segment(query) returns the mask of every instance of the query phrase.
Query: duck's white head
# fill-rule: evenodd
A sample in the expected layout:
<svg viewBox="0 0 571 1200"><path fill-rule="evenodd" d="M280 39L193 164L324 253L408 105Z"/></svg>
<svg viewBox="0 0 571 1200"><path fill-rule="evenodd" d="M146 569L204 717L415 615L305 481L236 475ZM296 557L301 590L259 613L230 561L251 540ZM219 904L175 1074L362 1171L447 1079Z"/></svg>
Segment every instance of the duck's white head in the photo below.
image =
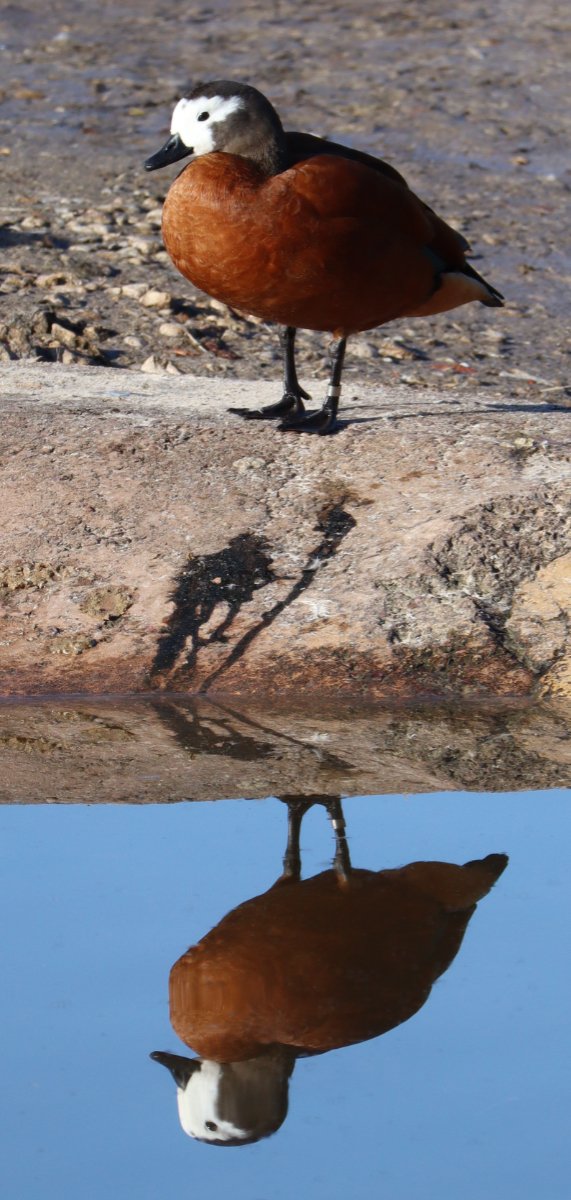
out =
<svg viewBox="0 0 571 1200"><path fill-rule="evenodd" d="M171 135L177 135L190 154L199 155L214 151L222 134L225 141L229 127L224 128L230 117L244 109L244 99L236 94L227 96L217 95L211 97L203 94L197 97L180 99L174 109L171 122Z"/></svg>
<svg viewBox="0 0 571 1200"><path fill-rule="evenodd" d="M251 160L267 173L272 174L283 169L286 164L285 139L280 119L270 103L259 91L249 85L228 81L216 81L196 87L189 97L180 99L174 108L171 124L171 136L162 148L145 162L146 170L154 170L191 155L197 156L217 151L235 154Z"/></svg>
<svg viewBox="0 0 571 1200"><path fill-rule="evenodd" d="M219 1063L207 1060L192 1059L159 1051L150 1056L169 1069L177 1085L177 1100L179 1119L184 1132L190 1137L219 1146L234 1146L252 1143L276 1131L285 1119L288 1106L288 1083L293 1067L293 1057L290 1053L268 1054L239 1063Z"/></svg>

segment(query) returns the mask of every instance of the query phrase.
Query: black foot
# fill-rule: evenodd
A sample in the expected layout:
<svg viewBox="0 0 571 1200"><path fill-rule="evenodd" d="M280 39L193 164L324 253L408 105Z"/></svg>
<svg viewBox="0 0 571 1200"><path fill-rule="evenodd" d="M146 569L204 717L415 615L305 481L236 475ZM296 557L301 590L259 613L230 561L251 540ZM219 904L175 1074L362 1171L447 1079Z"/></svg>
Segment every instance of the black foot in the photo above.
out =
<svg viewBox="0 0 571 1200"><path fill-rule="evenodd" d="M286 417L277 428L281 431L285 432L306 433L323 435L334 431L337 426L336 414L329 409L325 407L320 410L309 415Z"/></svg>
<svg viewBox="0 0 571 1200"><path fill-rule="evenodd" d="M252 409L240 407L232 407L227 410L248 420L265 420L283 417L295 419L305 413L303 399L310 399L307 394L301 387L297 393L285 392L281 400L275 404L266 406L260 409Z"/></svg>

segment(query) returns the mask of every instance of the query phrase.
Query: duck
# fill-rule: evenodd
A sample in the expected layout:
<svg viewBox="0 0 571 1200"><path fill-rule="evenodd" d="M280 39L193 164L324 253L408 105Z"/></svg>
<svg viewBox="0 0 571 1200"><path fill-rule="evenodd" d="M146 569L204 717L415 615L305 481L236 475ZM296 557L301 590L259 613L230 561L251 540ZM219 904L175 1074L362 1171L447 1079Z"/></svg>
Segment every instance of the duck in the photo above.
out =
<svg viewBox="0 0 571 1200"><path fill-rule="evenodd" d="M424 860L379 871L352 867L340 796L308 797L281 797L288 805L288 837L282 873L269 890L242 903L177 960L169 973L170 1021L179 1038L199 1056L195 1058L167 1051L154 1051L150 1057L168 1069L176 1082L179 1119L185 1134L216 1145L243 1145L276 1132L288 1113L288 1085L297 1059L324 1053L380 1036L410 1018L426 1003L433 985L454 960L478 901L488 894L508 864L506 854L495 854L460 865ZM317 802L326 806L335 833L335 852L331 869L301 880L300 830L305 813Z"/></svg>
<svg viewBox="0 0 571 1200"><path fill-rule="evenodd" d="M220 80L198 85L175 104L169 137L163 146L146 160L145 168L151 172L188 157L192 158L170 186L164 203L162 223L163 243L176 268L197 288L234 309L280 327L284 369L284 390L280 401L257 409L234 407L229 410L247 420L277 419L280 431L325 435L339 428L337 419L347 338L397 319L430 316L476 301L488 307L502 307L503 295L479 274L465 258L470 244L418 197L395 168L373 155L309 133L285 130L276 109L260 91L246 83ZM310 398L298 381L295 358L295 337L298 328L328 332L334 340L330 377L323 407L308 414L304 402Z"/></svg>

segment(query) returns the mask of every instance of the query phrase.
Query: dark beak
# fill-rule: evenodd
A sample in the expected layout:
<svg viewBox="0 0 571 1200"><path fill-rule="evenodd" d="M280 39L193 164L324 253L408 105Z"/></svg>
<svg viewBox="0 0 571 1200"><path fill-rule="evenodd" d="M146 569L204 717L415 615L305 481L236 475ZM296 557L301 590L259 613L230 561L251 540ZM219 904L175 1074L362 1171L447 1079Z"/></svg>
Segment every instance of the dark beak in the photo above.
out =
<svg viewBox="0 0 571 1200"><path fill-rule="evenodd" d="M193 1073L201 1067L201 1060L188 1058L167 1052L159 1051L155 1051L150 1054L150 1058L165 1066L171 1073L178 1087L184 1089Z"/></svg>
<svg viewBox="0 0 571 1200"><path fill-rule="evenodd" d="M145 164L145 169L149 171L158 169L175 162L183 158L193 154L193 149L186 146L182 141L179 135L175 134L170 137L160 150L146 160Z"/></svg>

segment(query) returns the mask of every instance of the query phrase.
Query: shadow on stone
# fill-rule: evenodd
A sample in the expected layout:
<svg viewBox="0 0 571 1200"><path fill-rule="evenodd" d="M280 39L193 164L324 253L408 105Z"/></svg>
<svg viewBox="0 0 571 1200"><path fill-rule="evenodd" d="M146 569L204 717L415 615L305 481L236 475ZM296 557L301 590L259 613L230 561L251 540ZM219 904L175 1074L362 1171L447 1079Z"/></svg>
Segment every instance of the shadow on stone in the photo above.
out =
<svg viewBox="0 0 571 1200"><path fill-rule="evenodd" d="M221 709L214 709L206 716L191 703L174 700L152 702L153 710L167 729L172 733L181 749L193 755L222 756L238 762L256 762L275 753L276 734L265 742L261 736L259 727L255 727L253 736L245 732L246 722L243 718L239 725L232 713L228 714Z"/></svg>
<svg viewBox="0 0 571 1200"><path fill-rule="evenodd" d="M196 664L199 651L213 642L223 641L241 607L252 600L254 592L274 580L268 545L264 539L251 534L242 534L232 539L227 547L218 552L202 556L191 556L178 577L172 596L175 608L167 623L168 629L159 641L152 670L153 675L173 668L178 657L190 641L185 660L186 669L192 670ZM226 606L226 613L207 636L202 636L201 631L212 619L217 608L221 604Z"/></svg>
<svg viewBox="0 0 571 1200"><path fill-rule="evenodd" d="M268 543L252 534L242 534L233 539L225 549L214 554L190 558L177 580L172 596L176 608L167 621L167 632L160 638L151 673L151 679L170 671L190 673L196 667L199 653L214 642L224 642L240 609L252 600L255 591L276 580L272 566ZM310 586L320 568L335 554L342 540L356 524L355 519L343 509L341 502L322 509L316 528L322 535L321 540L308 556L299 576L284 598L268 609L236 643L223 663L202 680L199 691L207 692L221 675L240 659L256 637ZM226 606L226 611L217 624L211 626L217 607L222 604ZM184 663L176 662L184 651Z"/></svg>

